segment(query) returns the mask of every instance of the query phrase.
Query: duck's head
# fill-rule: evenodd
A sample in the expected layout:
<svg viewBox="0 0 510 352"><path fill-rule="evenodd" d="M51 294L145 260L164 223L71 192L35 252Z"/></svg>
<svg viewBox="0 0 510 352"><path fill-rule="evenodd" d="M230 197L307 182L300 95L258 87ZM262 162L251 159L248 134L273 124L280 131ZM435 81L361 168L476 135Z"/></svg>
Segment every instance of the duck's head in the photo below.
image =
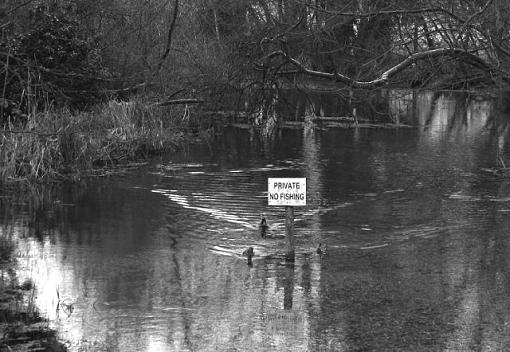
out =
<svg viewBox="0 0 510 352"><path fill-rule="evenodd" d="M316 254L322 255L326 254L326 252L327 248L325 244L321 243L319 243L319 245L316 251L318 253Z"/></svg>
<svg viewBox="0 0 510 352"><path fill-rule="evenodd" d="M259 228L261 236L261 237L265 237L266 234L269 226L268 226L265 218L262 218L260 224Z"/></svg>
<svg viewBox="0 0 510 352"><path fill-rule="evenodd" d="M253 255L254 257L254 251L253 247L250 247L244 251L243 251L242 255L247 257L247 265L251 267L253 265L252 260Z"/></svg>
<svg viewBox="0 0 510 352"><path fill-rule="evenodd" d="M249 248L244 251L243 251L242 255L248 257L250 260L254 255L254 251L253 247L249 247Z"/></svg>

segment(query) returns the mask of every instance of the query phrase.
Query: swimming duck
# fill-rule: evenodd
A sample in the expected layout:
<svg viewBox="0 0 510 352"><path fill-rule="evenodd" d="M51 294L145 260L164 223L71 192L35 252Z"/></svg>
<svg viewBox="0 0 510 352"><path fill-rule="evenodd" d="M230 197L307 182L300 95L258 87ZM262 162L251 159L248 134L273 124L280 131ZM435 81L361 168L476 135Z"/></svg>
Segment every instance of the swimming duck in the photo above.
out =
<svg viewBox="0 0 510 352"><path fill-rule="evenodd" d="M255 254L254 255L254 251L253 247L249 247L249 248L244 251L243 251L242 255L247 257L248 261L248 265L251 266L252 264L252 258Z"/></svg>
<svg viewBox="0 0 510 352"><path fill-rule="evenodd" d="M267 230L269 227L265 218L263 216L262 218L259 227L260 229L261 237L265 237Z"/></svg>
<svg viewBox="0 0 510 352"><path fill-rule="evenodd" d="M319 245L316 251L317 253L317 254L321 255L321 256L326 254L327 248L327 246L325 244L319 243Z"/></svg>

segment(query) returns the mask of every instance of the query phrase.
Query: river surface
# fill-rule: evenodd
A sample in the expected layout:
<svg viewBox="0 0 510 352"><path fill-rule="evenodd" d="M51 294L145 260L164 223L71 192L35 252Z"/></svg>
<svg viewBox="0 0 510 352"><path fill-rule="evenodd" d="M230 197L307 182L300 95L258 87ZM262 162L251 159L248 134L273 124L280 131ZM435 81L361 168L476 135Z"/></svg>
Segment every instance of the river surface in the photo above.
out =
<svg viewBox="0 0 510 352"><path fill-rule="evenodd" d="M87 181L85 185L65 185L36 201L23 201L6 191L0 198L0 235L14 238L18 246L18 274L21 281L29 277L37 287L34 302L72 351L504 351L510 344L510 177L500 177L493 170L508 148L501 128L487 128L494 113L490 103L436 97L413 116L424 123L412 129L306 129L280 130L272 141L261 142L252 130L228 128L210 145L192 146L179 153L162 157L122 175ZM295 208L296 257L294 265L284 262L284 209L267 206L267 177L307 177L307 207ZM266 237L261 238L258 224L263 215L270 226ZM256 253L251 267L241 253L251 245ZM320 242L328 246L325 255L315 253Z"/></svg>

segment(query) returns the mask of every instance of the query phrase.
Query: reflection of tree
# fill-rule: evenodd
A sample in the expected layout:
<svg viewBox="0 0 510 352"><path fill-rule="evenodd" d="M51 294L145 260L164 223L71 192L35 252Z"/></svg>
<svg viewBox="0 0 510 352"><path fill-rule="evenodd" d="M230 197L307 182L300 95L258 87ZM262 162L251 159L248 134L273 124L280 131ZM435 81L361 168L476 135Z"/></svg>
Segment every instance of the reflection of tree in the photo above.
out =
<svg viewBox="0 0 510 352"><path fill-rule="evenodd" d="M293 305L294 280L294 263L288 263L285 267L283 275L284 296L283 309L287 310L291 310Z"/></svg>
<svg viewBox="0 0 510 352"><path fill-rule="evenodd" d="M174 272L175 281L171 280L176 283L177 287L177 291L178 299L180 303L182 310L182 316L184 327L184 344L189 350L193 351L192 344L190 339L192 320L192 316L188 306L186 296L183 287L183 283L184 281L181 275L181 269L177 255L179 253L175 247L174 247L171 254ZM173 339L173 331L169 331L168 339L171 340Z"/></svg>
<svg viewBox="0 0 510 352"><path fill-rule="evenodd" d="M323 192L322 179L323 168L320 161L321 147L321 143L320 136L312 125L306 124L303 132L302 153L306 167L303 171L307 181L307 208L317 209L325 205ZM307 225L306 229L307 245L315 246L322 242L320 237L321 229L320 215L316 213L307 219Z"/></svg>
<svg viewBox="0 0 510 352"><path fill-rule="evenodd" d="M496 155L498 166L502 168L503 171L508 171L508 165L509 165L505 152L507 144L507 141L510 130L510 117L507 111L499 111L490 115L488 122L486 127L495 131L497 140L497 151Z"/></svg>

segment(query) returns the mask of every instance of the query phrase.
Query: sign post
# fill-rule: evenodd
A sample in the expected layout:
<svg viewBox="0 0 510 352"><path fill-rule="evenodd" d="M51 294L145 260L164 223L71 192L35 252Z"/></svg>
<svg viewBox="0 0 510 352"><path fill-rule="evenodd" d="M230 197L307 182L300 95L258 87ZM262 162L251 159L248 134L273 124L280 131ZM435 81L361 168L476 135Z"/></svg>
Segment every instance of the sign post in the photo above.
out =
<svg viewBox="0 0 510 352"><path fill-rule="evenodd" d="M286 236L286 261L294 261L295 249L293 229L294 223L294 208L291 206L286 206L285 210L286 216L285 220Z"/></svg>
<svg viewBox="0 0 510 352"><path fill-rule="evenodd" d="M286 237L286 247L285 249L287 261L294 261L295 253L294 235L293 231L294 223L294 206L306 206L306 178L268 178L268 206L285 206L285 211L286 217L285 221Z"/></svg>

